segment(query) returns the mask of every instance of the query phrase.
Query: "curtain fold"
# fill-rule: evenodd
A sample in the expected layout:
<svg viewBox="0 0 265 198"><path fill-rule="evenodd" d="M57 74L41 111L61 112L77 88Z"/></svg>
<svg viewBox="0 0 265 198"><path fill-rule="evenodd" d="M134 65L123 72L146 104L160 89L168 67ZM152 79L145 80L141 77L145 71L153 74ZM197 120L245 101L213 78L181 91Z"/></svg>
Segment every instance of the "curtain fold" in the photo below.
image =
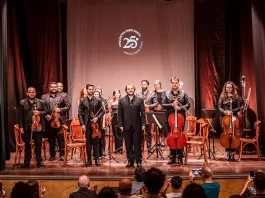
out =
<svg viewBox="0 0 265 198"><path fill-rule="evenodd" d="M252 26L253 44L254 60L255 76L256 80L257 98L257 111L258 119L262 121L264 123L265 121L265 100L264 83L263 83L265 71L265 2L262 0L252 0L252 8L251 12L252 16ZM265 135L264 124L260 132L260 141L263 155L265 155Z"/></svg>

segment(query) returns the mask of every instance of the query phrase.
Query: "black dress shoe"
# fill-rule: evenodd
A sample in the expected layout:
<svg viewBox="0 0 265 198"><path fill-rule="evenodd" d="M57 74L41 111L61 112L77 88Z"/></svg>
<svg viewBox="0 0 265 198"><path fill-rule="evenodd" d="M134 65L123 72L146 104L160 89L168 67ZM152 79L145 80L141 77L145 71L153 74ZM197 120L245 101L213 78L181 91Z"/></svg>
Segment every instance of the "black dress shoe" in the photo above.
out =
<svg viewBox="0 0 265 198"><path fill-rule="evenodd" d="M168 165L172 164L176 164L176 163L175 159L170 158L167 163Z"/></svg>
<svg viewBox="0 0 265 198"><path fill-rule="evenodd" d="M20 168L30 168L30 164L29 163L25 163L21 165Z"/></svg>
<svg viewBox="0 0 265 198"><path fill-rule="evenodd" d="M134 167L134 163L128 162L126 166L126 168L133 167Z"/></svg>
<svg viewBox="0 0 265 198"><path fill-rule="evenodd" d="M87 161L86 166L91 166L92 165L92 161Z"/></svg>
<svg viewBox="0 0 265 198"><path fill-rule="evenodd" d="M46 167L44 163L43 162L39 162L35 165L38 167Z"/></svg>
<svg viewBox="0 0 265 198"><path fill-rule="evenodd" d="M137 163L137 168L142 167L142 165L139 161L139 163Z"/></svg>
<svg viewBox="0 0 265 198"><path fill-rule="evenodd" d="M101 164L98 158L96 161L95 159L95 164L96 166L100 166Z"/></svg>
<svg viewBox="0 0 265 198"><path fill-rule="evenodd" d="M181 165L183 165L183 161L182 157L178 157L178 161L177 165L183 166Z"/></svg>
<svg viewBox="0 0 265 198"><path fill-rule="evenodd" d="M55 159L55 157L51 157L50 156L49 161L54 161Z"/></svg>
<svg viewBox="0 0 265 198"><path fill-rule="evenodd" d="M64 161L64 156L61 156L60 159L60 161Z"/></svg>

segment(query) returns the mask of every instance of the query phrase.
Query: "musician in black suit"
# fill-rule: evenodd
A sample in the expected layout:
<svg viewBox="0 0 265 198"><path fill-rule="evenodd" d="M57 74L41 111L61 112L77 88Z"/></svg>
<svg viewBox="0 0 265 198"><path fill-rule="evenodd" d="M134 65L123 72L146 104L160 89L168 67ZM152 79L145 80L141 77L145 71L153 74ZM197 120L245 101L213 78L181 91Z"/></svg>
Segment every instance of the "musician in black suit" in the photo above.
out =
<svg viewBox="0 0 265 198"><path fill-rule="evenodd" d="M126 151L128 162L127 167L134 167L134 161L136 159L137 167L141 167L142 160L141 145L141 130L145 130L145 126L146 122L145 113L144 100L134 95L135 91L135 87L129 83L125 88L127 95L123 97L119 100L118 107L118 125L123 133L125 141L126 147Z"/></svg>
<svg viewBox="0 0 265 198"><path fill-rule="evenodd" d="M136 96L144 99L144 101L145 109L149 109L149 111L153 111L155 107L159 106L158 105L158 102L154 92L148 90L149 82L148 80L142 80L141 83L142 91L137 93ZM153 126L149 123L147 124L146 125L146 130L145 136L148 152L149 153L151 153L151 143L152 145L151 139L152 141L151 132L151 126ZM142 136L142 140L144 139ZM142 143L143 144L144 144L143 140Z"/></svg>
<svg viewBox="0 0 265 198"><path fill-rule="evenodd" d="M190 107L190 103L189 98L187 94L184 90L180 88L179 79L175 78L177 77L172 77L171 80L171 90L166 92L162 100L162 105L167 111L167 117L168 117L177 110L177 113L182 115L184 118L184 125L185 125L186 116L186 112ZM176 155L178 159L177 165L183 165L183 161L182 158L184 157L183 153L183 149L174 149L170 148L170 155L169 159L168 164L172 164L176 163ZM184 130L184 126L183 126L182 130Z"/></svg>
<svg viewBox="0 0 265 198"><path fill-rule="evenodd" d="M25 143L25 149L24 164L21 166L24 168L29 168L30 166L30 161L32 156L31 149L31 134L32 136L32 140L34 140L35 148L35 153L37 164L37 166L41 167L45 167L45 166L42 161L41 154L41 150L43 133L45 130L45 124L44 117L46 113L47 109L46 110L45 102L41 100L36 98L36 92L35 88L31 87L27 87L27 98L20 101L19 112L19 123L20 131L23 135L23 140ZM38 132L38 130L33 130L32 132L32 117L33 115L40 116L40 122L39 122L41 126Z"/></svg>
<svg viewBox="0 0 265 198"><path fill-rule="evenodd" d="M83 99L80 103L78 109L78 115L80 122L81 127L82 125L82 130L86 132L86 142L87 158L87 162L86 166L91 166L92 164L92 159L91 161L92 156L92 152L91 151L93 145L93 152L95 159L95 165L100 166L99 157L99 138L93 138L92 135L92 128L91 123L97 123L100 121L104 114L104 109L103 104L100 99L94 97L94 85L88 84L87 83L86 87L88 94L88 96ZM100 127L101 123L99 123Z"/></svg>
<svg viewBox="0 0 265 198"><path fill-rule="evenodd" d="M71 106L69 97L66 93L60 92L58 92L58 87L57 82L51 82L49 88L49 93L42 96L41 99L45 101L47 108L47 115L44 117L46 118L47 132L50 150L50 156L49 160L51 161L55 160L55 147L56 139L59 147L60 159L62 162L64 159L64 138L62 133L61 132L61 126L59 127L51 127L51 122L53 121L52 114L53 113L55 112L60 114L60 116L59 120L62 126L68 118L68 113L70 109Z"/></svg>

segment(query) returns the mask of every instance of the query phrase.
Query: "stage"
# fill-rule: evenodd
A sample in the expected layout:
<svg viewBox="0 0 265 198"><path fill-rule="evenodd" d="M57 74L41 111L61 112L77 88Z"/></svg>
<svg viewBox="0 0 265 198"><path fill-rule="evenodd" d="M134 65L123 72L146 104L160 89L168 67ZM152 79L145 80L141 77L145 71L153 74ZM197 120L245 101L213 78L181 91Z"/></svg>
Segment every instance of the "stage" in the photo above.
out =
<svg viewBox="0 0 265 198"><path fill-rule="evenodd" d="M126 156L125 154L112 154L120 162L111 161L104 159L101 160L101 166L99 167L93 165L90 167L83 167L82 161L79 161L79 152L77 152L72 159L69 159L65 168L62 161L59 161L59 155L58 153L55 161L44 160L46 167L44 168L36 168L32 159L30 169L24 169L13 166L14 162L14 153L11 154L11 160L6 161L6 169L0 173L2 179L26 179L30 178L35 179L65 179L69 180L74 179L83 174L89 175L92 180L118 180L121 178L126 177L133 178L134 168L125 168L126 162L125 164ZM235 161L231 162L226 160L226 155L225 150L219 143L219 139L216 138L215 143L216 147L220 152L215 153L216 160L212 158L209 161L214 173L214 178L245 178L250 170L257 170L265 167L265 162L263 157L259 162L256 155L243 155L241 162ZM180 166L174 165L167 165L169 151L169 147L162 147L164 160L153 155L147 160L148 153L145 150L144 155L144 160L142 164L145 169L152 167L158 168L164 171L167 177L175 175L180 175L187 178L188 172L192 169L196 169L201 168L204 162L202 156L199 160L200 152L190 153L187 165ZM49 158L49 152L47 149L47 158ZM239 155L234 155L237 160ZM21 162L23 162L23 156L22 154Z"/></svg>

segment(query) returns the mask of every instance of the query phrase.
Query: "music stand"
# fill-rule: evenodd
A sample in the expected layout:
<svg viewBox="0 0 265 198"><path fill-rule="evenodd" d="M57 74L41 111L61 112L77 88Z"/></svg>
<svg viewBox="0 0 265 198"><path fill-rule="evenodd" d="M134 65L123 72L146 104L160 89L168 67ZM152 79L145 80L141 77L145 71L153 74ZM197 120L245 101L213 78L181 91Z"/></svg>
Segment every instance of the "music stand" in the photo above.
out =
<svg viewBox="0 0 265 198"><path fill-rule="evenodd" d="M212 120L215 119L219 119L220 117L220 113L218 109L202 109L202 111L204 115L204 121L205 121L210 125L210 129L209 132L211 132L212 138L212 148L210 145L210 138L209 141L209 146L208 150L207 150L209 154L209 159L211 156L212 155L214 159L216 159L215 157L215 153L218 152L222 154L216 147L214 143L215 139L215 135L216 131L212 125Z"/></svg>
<svg viewBox="0 0 265 198"><path fill-rule="evenodd" d="M159 134L158 125L156 121L153 116L155 116L157 120L161 126L161 128L163 123L164 125L167 121L166 112L162 111L160 112L156 111L158 112L148 112L146 113L147 119L149 123L154 124L154 129L156 136L156 142L154 146L152 148L151 152L148 156L147 158L148 160L151 155L153 155L157 157L155 158L159 158L159 155L163 160L163 153L160 147L161 147L161 142L158 141ZM155 152L156 154L156 155L154 154Z"/></svg>
<svg viewBox="0 0 265 198"><path fill-rule="evenodd" d="M112 160L112 159L119 163L119 161L113 156L113 152L110 152L110 146L111 148L110 143L110 141L111 137L110 137L111 135L110 134L111 128L110 122L107 127L109 127L109 134L108 149L108 154L107 152L106 156L102 156L101 160L102 159L110 160L108 161L111 162ZM117 123L117 113L114 113L111 119L112 122L111 123ZM114 151L114 152L119 150L123 148L121 147L117 149Z"/></svg>

